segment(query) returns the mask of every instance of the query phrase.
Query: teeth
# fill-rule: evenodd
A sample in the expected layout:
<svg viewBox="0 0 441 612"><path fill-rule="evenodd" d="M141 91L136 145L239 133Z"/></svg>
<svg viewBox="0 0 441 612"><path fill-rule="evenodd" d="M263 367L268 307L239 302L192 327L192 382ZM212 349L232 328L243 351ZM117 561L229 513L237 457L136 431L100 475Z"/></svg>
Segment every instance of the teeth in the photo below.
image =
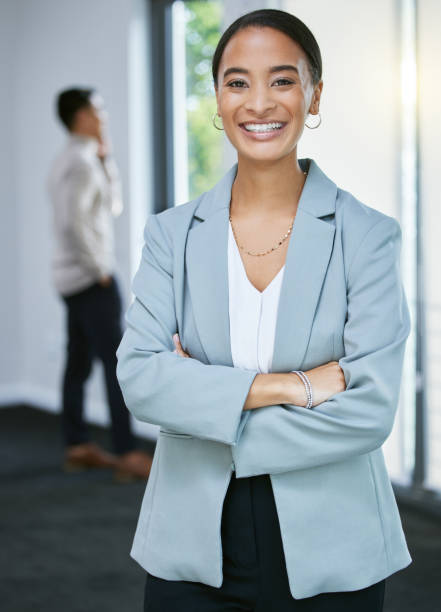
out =
<svg viewBox="0 0 441 612"><path fill-rule="evenodd" d="M283 123L274 122L273 123L259 124L254 124L252 123L248 124L244 124L244 126L247 131L260 132L270 131L274 129L278 129L282 127Z"/></svg>

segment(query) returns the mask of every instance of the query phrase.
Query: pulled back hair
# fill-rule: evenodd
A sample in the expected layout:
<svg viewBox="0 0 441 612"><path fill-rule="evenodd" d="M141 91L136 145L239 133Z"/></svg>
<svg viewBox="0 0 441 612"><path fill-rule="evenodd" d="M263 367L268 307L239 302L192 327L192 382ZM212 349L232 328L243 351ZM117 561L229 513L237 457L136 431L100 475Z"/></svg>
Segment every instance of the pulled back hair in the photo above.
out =
<svg viewBox="0 0 441 612"><path fill-rule="evenodd" d="M56 104L57 114L59 118L68 130L70 130L73 124L76 112L82 108L90 106L91 102L91 98L95 91L93 88L71 88L62 91L58 94Z"/></svg>
<svg viewBox="0 0 441 612"><path fill-rule="evenodd" d="M259 27L270 27L280 31L288 36L302 48L306 55L312 80L314 86L319 82L322 76L322 60L320 50L317 42L311 31L300 19L289 13L281 10L273 9L260 9L245 14L236 19L225 31L222 35L215 50L212 61L212 72L214 85L217 87L218 72L223 52L228 42L237 32L250 26Z"/></svg>

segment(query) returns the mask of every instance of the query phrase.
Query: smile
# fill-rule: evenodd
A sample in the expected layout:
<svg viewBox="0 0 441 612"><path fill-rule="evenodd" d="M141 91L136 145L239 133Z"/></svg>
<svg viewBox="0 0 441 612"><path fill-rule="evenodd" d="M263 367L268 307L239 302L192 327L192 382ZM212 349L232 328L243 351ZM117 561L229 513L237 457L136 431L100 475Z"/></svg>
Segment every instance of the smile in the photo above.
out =
<svg viewBox="0 0 441 612"><path fill-rule="evenodd" d="M266 132L271 131L277 129L281 129L285 124L281 122L270 122L268 123L248 123L240 124L242 128L242 125L247 131L256 132L254 133L261 132Z"/></svg>
<svg viewBox="0 0 441 612"><path fill-rule="evenodd" d="M249 138L255 141L264 141L276 138L280 136L287 124L286 122L277 122L259 123L247 122L245 123L240 123L239 127L244 134Z"/></svg>

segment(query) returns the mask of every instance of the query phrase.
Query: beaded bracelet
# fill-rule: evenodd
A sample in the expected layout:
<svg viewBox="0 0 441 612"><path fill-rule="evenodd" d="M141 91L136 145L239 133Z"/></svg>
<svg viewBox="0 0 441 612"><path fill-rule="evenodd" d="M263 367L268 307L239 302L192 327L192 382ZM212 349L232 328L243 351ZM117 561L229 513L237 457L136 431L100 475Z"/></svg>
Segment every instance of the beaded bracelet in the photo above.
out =
<svg viewBox="0 0 441 612"><path fill-rule="evenodd" d="M310 381L308 377L303 371L297 370L293 370L292 372L298 375L303 382L304 384L307 397L307 403L305 407L305 408L312 409L313 404L312 387Z"/></svg>

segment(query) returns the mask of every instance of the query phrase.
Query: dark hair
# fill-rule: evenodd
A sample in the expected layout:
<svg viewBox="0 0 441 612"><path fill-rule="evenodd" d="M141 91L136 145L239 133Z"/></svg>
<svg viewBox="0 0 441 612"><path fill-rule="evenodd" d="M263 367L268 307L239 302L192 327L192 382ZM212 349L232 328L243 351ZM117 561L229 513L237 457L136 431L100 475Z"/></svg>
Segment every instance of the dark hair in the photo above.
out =
<svg viewBox="0 0 441 612"><path fill-rule="evenodd" d="M92 88L71 88L62 91L58 94L56 103L58 116L62 123L70 130L73 124L74 118L77 111L82 108L90 106L92 94L96 91Z"/></svg>
<svg viewBox="0 0 441 612"><path fill-rule="evenodd" d="M217 86L218 70L223 52L227 44L234 34L241 30L251 26L260 27L270 27L280 31L288 36L301 47L306 54L313 83L315 85L320 81L322 74L322 60L320 50L317 42L311 31L300 19L289 13L281 10L273 9L260 9L245 14L236 19L225 31L222 35L215 50L212 61L212 73L215 86Z"/></svg>

